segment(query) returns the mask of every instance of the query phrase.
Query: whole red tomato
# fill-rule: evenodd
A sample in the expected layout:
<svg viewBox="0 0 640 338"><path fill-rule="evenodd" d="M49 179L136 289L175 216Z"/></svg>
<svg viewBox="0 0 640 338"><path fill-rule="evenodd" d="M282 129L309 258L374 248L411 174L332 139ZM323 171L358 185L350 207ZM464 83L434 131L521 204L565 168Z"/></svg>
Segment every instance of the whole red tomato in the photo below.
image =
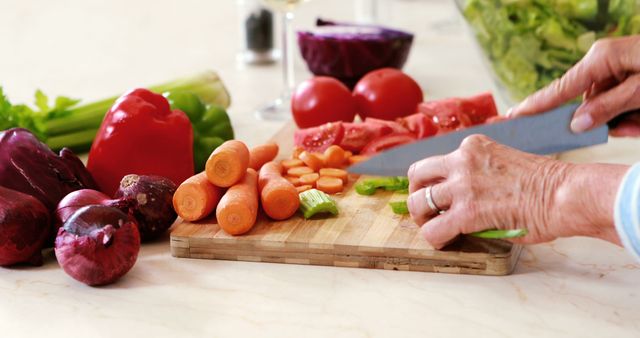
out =
<svg viewBox="0 0 640 338"><path fill-rule="evenodd" d="M339 81L333 78L324 76L319 76L305 81L298 85L293 95L291 102L291 107L294 121L299 128L306 128L318 126L330 122L335 122L339 121L350 122L354 119L356 112L354 100L348 88Z"/></svg>
<svg viewBox="0 0 640 338"><path fill-rule="evenodd" d="M371 117L379 119L390 120L410 115L416 112L416 108L419 103L423 101L423 93L420 87L414 79L399 70L391 68L384 68L370 72L360 79L356 85L353 92L357 107L358 113L362 118Z"/></svg>

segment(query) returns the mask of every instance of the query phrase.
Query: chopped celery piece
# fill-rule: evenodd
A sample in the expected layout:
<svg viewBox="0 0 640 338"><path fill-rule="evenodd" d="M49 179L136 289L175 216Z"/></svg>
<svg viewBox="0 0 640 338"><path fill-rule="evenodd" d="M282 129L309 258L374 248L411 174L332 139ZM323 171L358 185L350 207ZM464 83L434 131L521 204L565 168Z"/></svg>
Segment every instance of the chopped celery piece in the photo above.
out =
<svg viewBox="0 0 640 338"><path fill-rule="evenodd" d="M329 213L333 215L338 215L338 210L336 202L331 197L325 193L316 189L310 189L299 194L300 204L300 209L305 219L311 218L313 216L320 213Z"/></svg>
<svg viewBox="0 0 640 338"><path fill-rule="evenodd" d="M363 181L357 184L355 188L357 193L361 195L365 195L369 196L375 194L377 189L383 189L387 191L398 191L402 192L407 191L409 184L408 178L400 176L396 177L388 177L369 179Z"/></svg>
<svg viewBox="0 0 640 338"><path fill-rule="evenodd" d="M493 230L488 230L477 232L472 233L469 235L480 238L493 239L501 239L516 238L524 236L528 234L527 229L500 230L495 229Z"/></svg>
<svg viewBox="0 0 640 338"><path fill-rule="evenodd" d="M396 214L402 215L409 214L408 206L406 201L399 201L395 202L390 202L389 204L392 209L392 211Z"/></svg>

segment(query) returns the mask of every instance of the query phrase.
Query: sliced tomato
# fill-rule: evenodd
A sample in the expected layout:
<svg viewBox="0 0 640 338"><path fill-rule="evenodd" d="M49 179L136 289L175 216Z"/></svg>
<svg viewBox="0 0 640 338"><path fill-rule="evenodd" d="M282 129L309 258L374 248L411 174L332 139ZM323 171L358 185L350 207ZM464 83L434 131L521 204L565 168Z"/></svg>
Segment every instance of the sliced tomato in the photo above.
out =
<svg viewBox="0 0 640 338"><path fill-rule="evenodd" d="M392 129L386 125L376 124L354 123L343 123L344 129L344 135L339 145L344 149L358 154L370 141L378 137L391 133Z"/></svg>
<svg viewBox="0 0 640 338"><path fill-rule="evenodd" d="M475 125L484 123L487 119L498 115L497 107L493 95L489 92L485 92L472 97L466 98L462 100L461 108L463 113L469 117L472 124Z"/></svg>
<svg viewBox="0 0 640 338"><path fill-rule="evenodd" d="M379 137L373 140L364 147L360 154L363 155L373 155L379 152L401 145L413 142L417 140L416 136L411 133L395 133Z"/></svg>
<svg viewBox="0 0 640 338"><path fill-rule="evenodd" d="M324 152L330 145L339 145L344 136L344 127L342 122L332 122L316 127L297 130L294 134L294 144L299 147L300 147L309 152Z"/></svg>
<svg viewBox="0 0 640 338"><path fill-rule="evenodd" d="M392 133L407 133L410 131L409 130L397 122L393 121L385 120L374 118L366 118L363 123L366 124L374 126L383 126L390 129Z"/></svg>
<svg viewBox="0 0 640 338"><path fill-rule="evenodd" d="M416 113L400 119L397 121L412 133L419 139L429 137L437 134L438 130L437 125L433 122L432 118L424 114L420 113Z"/></svg>

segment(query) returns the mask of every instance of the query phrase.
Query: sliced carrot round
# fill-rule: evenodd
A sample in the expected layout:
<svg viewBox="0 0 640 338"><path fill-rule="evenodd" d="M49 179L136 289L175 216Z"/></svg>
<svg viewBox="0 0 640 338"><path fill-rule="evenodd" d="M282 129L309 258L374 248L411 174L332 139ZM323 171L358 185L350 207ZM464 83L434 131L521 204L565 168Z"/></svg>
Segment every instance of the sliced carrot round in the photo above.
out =
<svg viewBox="0 0 640 338"><path fill-rule="evenodd" d="M333 145L325 150L324 154L325 158L325 162L328 167L333 167L335 168L340 167L344 164L345 152L341 147L336 145Z"/></svg>
<svg viewBox="0 0 640 338"><path fill-rule="evenodd" d="M311 185L303 185L296 187L296 190L299 192L297 193L301 193L305 191L309 190L313 188Z"/></svg>
<svg viewBox="0 0 640 338"><path fill-rule="evenodd" d="M286 179L295 186L299 186L300 184L300 179L299 177L291 176L285 176L285 180Z"/></svg>
<svg viewBox="0 0 640 338"><path fill-rule="evenodd" d="M344 185L346 185L348 181L348 172L342 169L330 168L323 168L321 169L320 169L319 173L321 177L333 177L338 178L342 180Z"/></svg>
<svg viewBox="0 0 640 338"><path fill-rule="evenodd" d="M292 159L299 159L299 155L304 151L304 149L300 147L295 147L292 153Z"/></svg>
<svg viewBox="0 0 640 338"><path fill-rule="evenodd" d="M338 178L326 176L324 177L320 177L316 182L316 187L317 189L326 193L331 194L337 193L342 191L344 186L342 180Z"/></svg>
<svg viewBox="0 0 640 338"><path fill-rule="evenodd" d="M299 180L300 184L303 185L308 185L315 186L316 181L320 178L320 175L317 173L310 173L312 174L307 174L300 177Z"/></svg>
<svg viewBox="0 0 640 338"><path fill-rule="evenodd" d="M349 163L351 164L355 164L360 162L365 161L369 159L369 157L364 155L354 155L350 157L349 158Z"/></svg>
<svg viewBox="0 0 640 338"><path fill-rule="evenodd" d="M300 177L304 175L313 173L315 171L314 170L308 167L303 166L301 167L297 167L291 168L287 170L287 175L290 176Z"/></svg>
<svg viewBox="0 0 640 338"><path fill-rule="evenodd" d="M324 164L321 158L316 154L305 151L304 151L299 155L300 159L304 162L306 166L310 167L314 172L316 172L324 166Z"/></svg>
<svg viewBox="0 0 640 338"><path fill-rule="evenodd" d="M287 160L283 160L281 163L281 164L285 171L291 168L304 166L304 162L303 162L299 159L291 159Z"/></svg>

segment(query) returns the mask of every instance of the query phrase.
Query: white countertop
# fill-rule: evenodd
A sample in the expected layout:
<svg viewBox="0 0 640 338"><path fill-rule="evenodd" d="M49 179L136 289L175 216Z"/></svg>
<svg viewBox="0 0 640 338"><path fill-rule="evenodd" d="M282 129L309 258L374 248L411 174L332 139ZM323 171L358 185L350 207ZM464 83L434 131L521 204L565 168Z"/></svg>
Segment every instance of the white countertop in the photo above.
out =
<svg viewBox="0 0 640 338"><path fill-rule="evenodd" d="M513 276L489 277L327 267L178 259L170 257L168 235L165 240L143 246L136 266L117 284L100 288L87 287L66 276L50 253L43 267L0 268L0 333L2 337L62 336L95 337L288 336L313 337L511 336L640 337L640 266L619 247L597 240L576 237L525 248ZM238 137L253 145L264 141L282 125L255 121L252 109L278 94L281 74L276 66L237 68L234 55L238 44L234 1L217 0L147 1L104 0L18 1L1 0L0 5L0 84L14 101L29 100L37 87L48 93L92 99L113 95L131 86L143 86L208 69L218 70L233 96L231 115ZM428 97L463 96L494 89L450 1L395 1L388 22L418 34L406 70L418 79ZM640 161L639 140L614 140L607 145L574 152L563 157L570 160L630 163ZM349 20L354 16L350 0L316 0L300 8L297 25L309 27L318 12L329 18ZM309 76L302 63L298 62L298 80Z"/></svg>

